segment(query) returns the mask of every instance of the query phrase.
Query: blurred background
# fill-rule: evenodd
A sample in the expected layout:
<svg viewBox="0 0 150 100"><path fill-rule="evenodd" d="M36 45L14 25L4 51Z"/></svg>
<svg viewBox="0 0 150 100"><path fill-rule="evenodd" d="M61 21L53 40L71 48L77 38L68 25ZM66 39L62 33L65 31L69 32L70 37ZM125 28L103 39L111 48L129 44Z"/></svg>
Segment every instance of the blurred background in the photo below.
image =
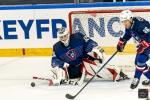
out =
<svg viewBox="0 0 150 100"><path fill-rule="evenodd" d="M125 1L123 2L128 1L150 1L150 0L0 0L0 5L13 5L28 4L44 4L59 3L80 3L78 2L82 3L95 2L118 2Z"/></svg>

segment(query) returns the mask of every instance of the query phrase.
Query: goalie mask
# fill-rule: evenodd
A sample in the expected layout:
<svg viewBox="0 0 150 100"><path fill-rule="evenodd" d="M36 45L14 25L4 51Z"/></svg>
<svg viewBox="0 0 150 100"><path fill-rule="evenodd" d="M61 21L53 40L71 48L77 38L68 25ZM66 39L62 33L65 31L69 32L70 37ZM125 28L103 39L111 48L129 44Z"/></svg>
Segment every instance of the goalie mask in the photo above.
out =
<svg viewBox="0 0 150 100"><path fill-rule="evenodd" d="M58 37L61 42L66 46L70 45L69 44L70 36L69 32L66 28L62 27L63 28L58 29Z"/></svg>

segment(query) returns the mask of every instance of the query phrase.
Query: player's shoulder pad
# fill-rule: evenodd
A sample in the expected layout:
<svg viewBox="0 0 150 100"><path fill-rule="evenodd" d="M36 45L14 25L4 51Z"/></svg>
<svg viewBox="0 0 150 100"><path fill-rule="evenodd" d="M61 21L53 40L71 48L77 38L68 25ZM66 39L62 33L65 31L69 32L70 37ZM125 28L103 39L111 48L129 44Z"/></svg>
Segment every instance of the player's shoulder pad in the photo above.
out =
<svg viewBox="0 0 150 100"><path fill-rule="evenodd" d="M136 21L142 22L146 22L148 21L141 17L133 17L133 20Z"/></svg>
<svg viewBox="0 0 150 100"><path fill-rule="evenodd" d="M59 41L53 45L53 50L55 51L62 47L63 44Z"/></svg>
<svg viewBox="0 0 150 100"><path fill-rule="evenodd" d="M143 18L141 17L135 17L134 16L133 21L136 21L137 26L141 27L139 26L145 26L149 24L149 22Z"/></svg>
<svg viewBox="0 0 150 100"><path fill-rule="evenodd" d="M83 38L84 36L82 33L78 32L79 33L75 33L70 36L72 37Z"/></svg>
<svg viewBox="0 0 150 100"><path fill-rule="evenodd" d="M76 38L81 39L87 41L90 39L85 35L79 32L77 33L73 33L75 34L71 35L72 38Z"/></svg>
<svg viewBox="0 0 150 100"><path fill-rule="evenodd" d="M138 23L137 28L140 32L149 33L150 31L150 23L146 20L145 19L140 17L136 17L136 21L137 19L138 21L137 25Z"/></svg>

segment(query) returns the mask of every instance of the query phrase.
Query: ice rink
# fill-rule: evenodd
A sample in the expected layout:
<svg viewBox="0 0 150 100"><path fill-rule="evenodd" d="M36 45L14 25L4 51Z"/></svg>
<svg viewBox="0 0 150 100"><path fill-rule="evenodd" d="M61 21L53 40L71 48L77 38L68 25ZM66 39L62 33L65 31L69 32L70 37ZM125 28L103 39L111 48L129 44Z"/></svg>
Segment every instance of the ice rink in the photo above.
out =
<svg viewBox="0 0 150 100"><path fill-rule="evenodd" d="M64 95L67 93L73 94L77 93L79 89L83 86L72 86L68 85L64 86L48 86L48 85L47 81L34 81L36 82L36 86L34 88L29 85L33 81L32 78L34 76L49 77L49 73L50 63L51 58L49 57L12 57L8 58L3 56L0 60L0 99L3 100L67 100ZM132 90L129 88L131 81L132 80L128 80L120 82L116 82L106 81L101 80L99 81L94 81L88 85L85 89L75 100L139 100L138 97L138 89ZM121 56L116 56L111 62L111 64L127 64L134 65L134 56L125 56L127 57ZM149 88L147 87L143 87L140 82L139 88ZM127 74L132 77L133 72L131 72ZM144 77L142 77L143 81Z"/></svg>

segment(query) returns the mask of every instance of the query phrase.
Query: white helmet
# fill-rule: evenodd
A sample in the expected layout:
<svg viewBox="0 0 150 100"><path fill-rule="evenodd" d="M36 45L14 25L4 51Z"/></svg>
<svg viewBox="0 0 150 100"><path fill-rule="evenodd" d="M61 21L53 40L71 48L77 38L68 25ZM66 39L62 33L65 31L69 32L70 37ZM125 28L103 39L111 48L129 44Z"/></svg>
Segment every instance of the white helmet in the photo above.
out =
<svg viewBox="0 0 150 100"><path fill-rule="evenodd" d="M132 17L133 19L133 15L131 11L129 10L123 10L120 14L120 21L122 22L126 20L131 20Z"/></svg>
<svg viewBox="0 0 150 100"><path fill-rule="evenodd" d="M70 35L68 30L64 27L58 29L58 34L57 34L59 38L60 41L66 46L68 46L69 45Z"/></svg>

